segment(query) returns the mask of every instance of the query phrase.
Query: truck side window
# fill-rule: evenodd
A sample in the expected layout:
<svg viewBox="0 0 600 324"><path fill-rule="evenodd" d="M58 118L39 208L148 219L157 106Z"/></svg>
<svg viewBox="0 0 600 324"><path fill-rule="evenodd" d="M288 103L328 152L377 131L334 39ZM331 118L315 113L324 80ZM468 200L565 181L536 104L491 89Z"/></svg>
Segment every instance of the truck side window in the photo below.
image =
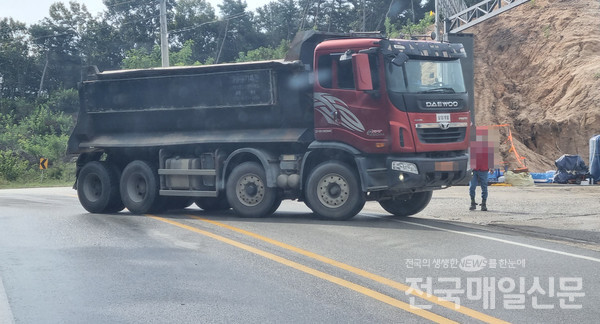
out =
<svg viewBox="0 0 600 324"><path fill-rule="evenodd" d="M369 55L369 62L371 73L373 88L375 90L379 89L380 83L379 77L379 73L378 56L374 55Z"/></svg>
<svg viewBox="0 0 600 324"><path fill-rule="evenodd" d="M318 82L323 88L332 88L332 57L329 55L323 55L318 58L317 74Z"/></svg>
<svg viewBox="0 0 600 324"><path fill-rule="evenodd" d="M336 57L338 65L338 71L337 75L338 87L341 89L354 89L355 87L353 73L352 60L339 61L339 56Z"/></svg>

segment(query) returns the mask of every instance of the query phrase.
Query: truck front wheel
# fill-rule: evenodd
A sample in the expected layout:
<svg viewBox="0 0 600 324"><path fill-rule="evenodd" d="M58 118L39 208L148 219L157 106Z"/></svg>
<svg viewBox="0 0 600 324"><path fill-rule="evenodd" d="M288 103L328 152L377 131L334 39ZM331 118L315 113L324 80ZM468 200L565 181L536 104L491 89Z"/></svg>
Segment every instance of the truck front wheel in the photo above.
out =
<svg viewBox="0 0 600 324"><path fill-rule="evenodd" d="M94 161L86 164L81 170L78 177L77 186L78 197L81 204L88 212L95 213L115 213L121 211L124 207L119 194L119 175L116 167L105 162Z"/></svg>
<svg viewBox="0 0 600 324"><path fill-rule="evenodd" d="M317 214L323 218L333 220L346 220L355 216L364 206L366 199L364 194L361 189L358 177L349 166L341 162L324 162L316 167L309 176L306 188L306 204Z"/></svg>
<svg viewBox="0 0 600 324"><path fill-rule="evenodd" d="M266 178L266 174L262 166L254 162L244 162L234 168L228 178L226 186L226 194L229 204L237 214L243 217L263 217L272 214L275 210L274 206L277 202L277 193L276 189L267 187Z"/></svg>
<svg viewBox="0 0 600 324"><path fill-rule="evenodd" d="M396 216L403 217L410 216L418 213L424 209L429 203L431 199L432 195L432 191L425 191L416 193L397 196L391 199L379 201L379 203L383 209L392 214Z"/></svg>
<svg viewBox="0 0 600 324"><path fill-rule="evenodd" d="M159 196L159 185L157 172L155 168L145 161L136 160L129 163L123 171L120 182L120 189L122 201L129 211L135 214L143 214L157 210L163 207L164 203Z"/></svg>

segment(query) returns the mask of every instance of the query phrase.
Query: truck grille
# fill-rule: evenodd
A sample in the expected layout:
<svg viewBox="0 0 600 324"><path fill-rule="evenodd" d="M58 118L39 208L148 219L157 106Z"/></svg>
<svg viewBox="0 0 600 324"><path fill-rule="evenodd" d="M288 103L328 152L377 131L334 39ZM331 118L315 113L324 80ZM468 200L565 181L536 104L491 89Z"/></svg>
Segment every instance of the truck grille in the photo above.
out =
<svg viewBox="0 0 600 324"><path fill-rule="evenodd" d="M460 142L464 141L466 132L466 127L451 127L447 129L435 128L417 128L417 134L420 142L425 144L448 143Z"/></svg>

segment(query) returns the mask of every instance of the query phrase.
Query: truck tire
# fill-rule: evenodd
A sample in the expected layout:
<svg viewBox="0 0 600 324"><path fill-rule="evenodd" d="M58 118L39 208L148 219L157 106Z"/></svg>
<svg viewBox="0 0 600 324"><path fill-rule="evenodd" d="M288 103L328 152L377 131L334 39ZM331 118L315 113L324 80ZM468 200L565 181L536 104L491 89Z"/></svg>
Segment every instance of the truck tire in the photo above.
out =
<svg viewBox="0 0 600 324"><path fill-rule="evenodd" d="M362 210L366 200L365 195L362 191L358 177L347 164L340 162L324 162L319 165L313 170L309 176L306 188L306 203L316 214L325 219L334 220L347 220L352 218Z"/></svg>
<svg viewBox="0 0 600 324"><path fill-rule="evenodd" d="M234 168L227 180L226 189L226 194L229 204L238 215L244 217L262 217L270 215L274 212L274 206L277 201L277 193L276 189L267 187L266 178L266 173L260 164L253 162L244 162Z"/></svg>
<svg viewBox="0 0 600 324"><path fill-rule="evenodd" d="M148 162L137 160L129 163L123 171L120 181L120 190L122 201L129 211L135 214L143 214L158 211L165 208L165 201L159 195L159 185L157 171L155 167L151 166Z"/></svg>
<svg viewBox="0 0 600 324"><path fill-rule="evenodd" d="M84 165L79 174L77 182L77 191L79 200L84 209L91 213L115 213L121 211L124 207L120 197L119 188L119 174L116 167L105 162L93 161Z"/></svg>
<svg viewBox="0 0 600 324"><path fill-rule="evenodd" d="M195 203L197 206L205 211L223 211L228 210L231 208L228 201L226 197L222 195L218 197L203 197L195 199Z"/></svg>
<svg viewBox="0 0 600 324"><path fill-rule="evenodd" d="M413 215L418 213L424 209L429 203L432 197L432 191L425 191L416 193L403 195L395 197L391 199L379 201L379 203L383 209L392 214L401 217L405 217Z"/></svg>

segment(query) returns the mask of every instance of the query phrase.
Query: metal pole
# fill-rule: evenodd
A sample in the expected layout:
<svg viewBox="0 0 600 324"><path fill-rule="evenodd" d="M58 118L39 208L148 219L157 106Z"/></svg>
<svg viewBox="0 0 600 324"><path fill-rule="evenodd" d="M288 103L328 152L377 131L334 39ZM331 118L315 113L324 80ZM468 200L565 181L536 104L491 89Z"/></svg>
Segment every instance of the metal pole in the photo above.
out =
<svg viewBox="0 0 600 324"><path fill-rule="evenodd" d="M166 16L166 0L160 0L160 23L161 45L161 49L162 67L168 67L169 65L168 39L167 23Z"/></svg>
<svg viewBox="0 0 600 324"><path fill-rule="evenodd" d="M439 31L440 30L439 26L438 11L438 0L435 0L434 8L435 12L435 31L436 41L441 42L441 39Z"/></svg>
<svg viewBox="0 0 600 324"><path fill-rule="evenodd" d="M218 53L215 64L218 64L219 62L220 56L226 39L228 28L229 19L227 19L226 22L226 26L223 40Z"/></svg>
<svg viewBox="0 0 600 324"><path fill-rule="evenodd" d="M365 32L366 30L366 0L362 0L362 4L363 10L362 15L363 13L362 22L362 32Z"/></svg>

